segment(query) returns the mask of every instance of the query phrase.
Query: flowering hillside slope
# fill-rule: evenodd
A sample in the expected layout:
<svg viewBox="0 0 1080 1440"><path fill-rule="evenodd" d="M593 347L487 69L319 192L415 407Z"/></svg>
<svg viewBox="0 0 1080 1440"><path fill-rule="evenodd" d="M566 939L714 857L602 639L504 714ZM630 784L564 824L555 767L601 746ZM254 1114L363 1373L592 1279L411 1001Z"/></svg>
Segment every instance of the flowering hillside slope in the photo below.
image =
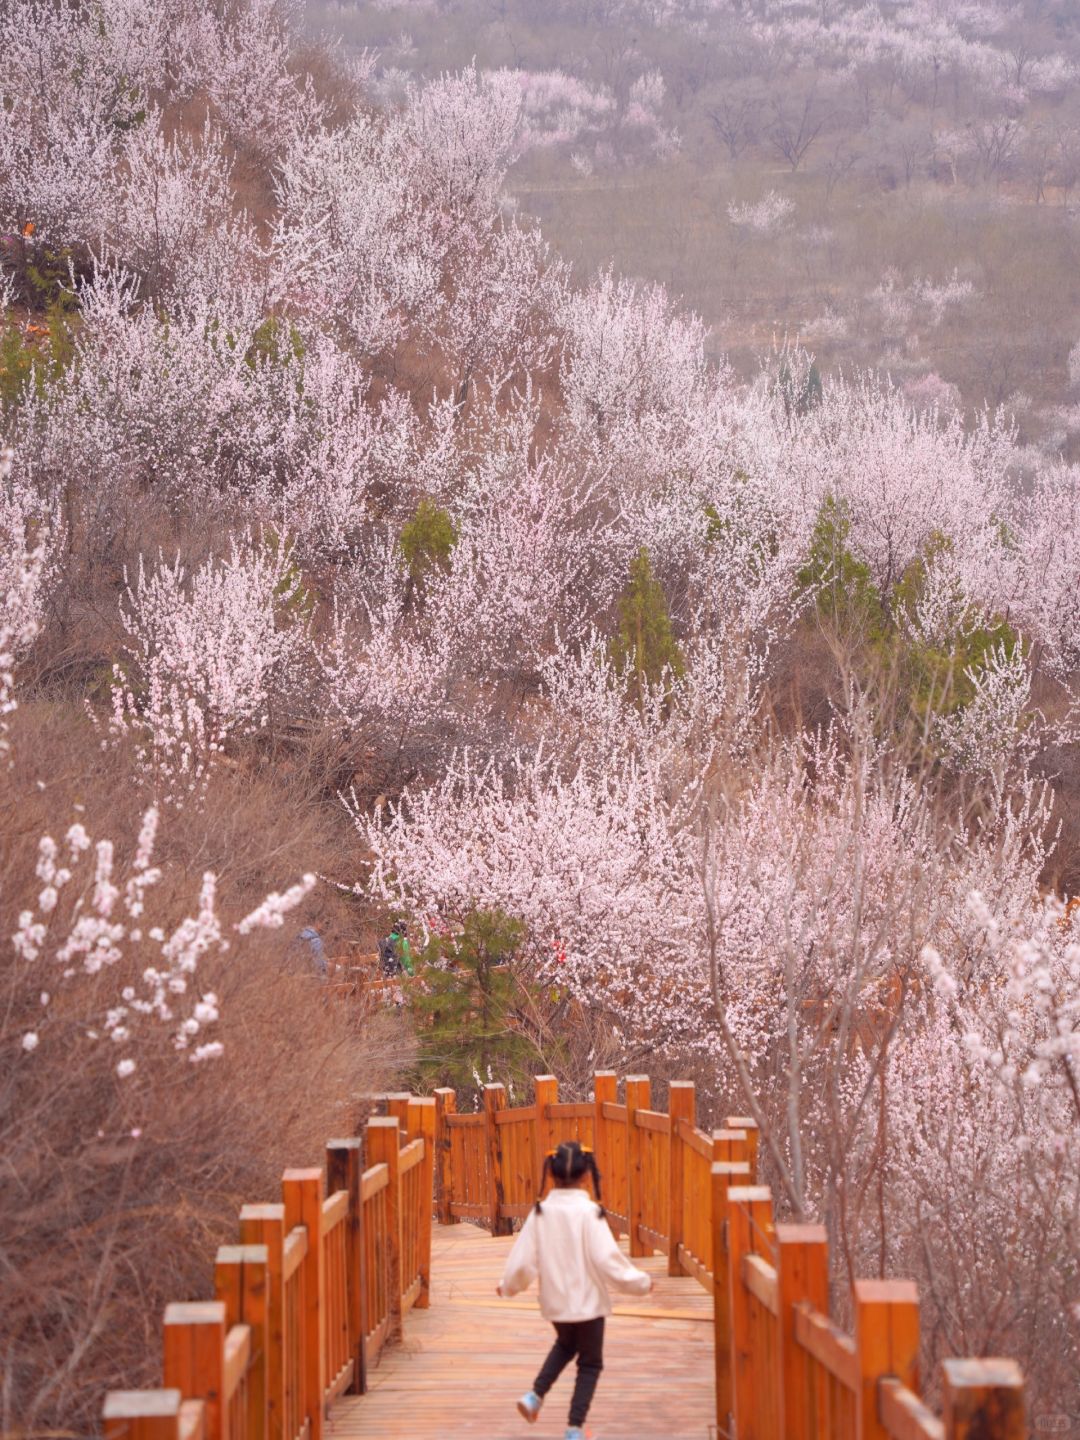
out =
<svg viewBox="0 0 1080 1440"><path fill-rule="evenodd" d="M1071 831L1057 854L1055 782L1072 760L1080 634L1077 474L1058 460L1033 464L993 413L970 425L870 374L824 376L798 348L770 355L751 385L706 358L704 326L663 291L604 272L583 284L499 204L502 177L535 110L514 77L471 70L434 77L387 111L371 103L367 66L299 48L275 0L88 0L0 5L0 423L8 453L0 486L0 679L4 746L5 1120L23 1157L11 1183L29 1189L58 1058L86 1053L85 1084L124 1100L146 1067L182 1096L230 1058L215 1028L262 1012L269 978L250 933L314 914L341 934L390 908L445 941L479 911L512 916L539 1064L557 1027L583 1027L611 1056L695 1065L710 1093L752 1108L764 1131L771 1179L790 1214L826 1218L848 1269L913 1270L924 1283L929 1351L1017 1352L1043 1396L1064 1394L1077 1325L1080 934L1050 883L1078 872ZM22 1358L5 1421L64 1419L51 1378ZM91 1352L106 1312L68 1294L57 1313ZM275 1043L294 1056L310 1049L279 1013ZM315 1090L332 1032L294 1079ZM228 870L227 918L216 907L212 860ZM70 1413L76 1400L78 1355L59 1390Z"/></svg>

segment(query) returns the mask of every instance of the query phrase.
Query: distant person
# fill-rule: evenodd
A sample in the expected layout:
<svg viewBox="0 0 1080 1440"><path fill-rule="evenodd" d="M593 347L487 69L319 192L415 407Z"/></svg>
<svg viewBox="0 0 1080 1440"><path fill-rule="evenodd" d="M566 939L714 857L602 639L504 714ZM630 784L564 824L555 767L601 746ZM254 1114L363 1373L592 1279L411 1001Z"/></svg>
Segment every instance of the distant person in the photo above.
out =
<svg viewBox="0 0 1080 1440"><path fill-rule="evenodd" d="M545 1158L541 1187L550 1175L555 1187L529 1214L507 1260L497 1294L507 1298L522 1291L538 1277L541 1314L553 1323L557 1338L530 1391L517 1402L518 1411L530 1424L537 1421L543 1400L565 1368L577 1357L577 1373L564 1440L584 1440L584 1425L602 1371L605 1319L613 1309L608 1287L643 1297L653 1289L652 1278L625 1259L608 1225L600 1198L600 1176L592 1152L573 1141L563 1143ZM586 1187L591 1177L596 1200L591 1199Z"/></svg>
<svg viewBox="0 0 1080 1440"><path fill-rule="evenodd" d="M415 970L407 933L407 924L401 919L394 921L391 931L380 943L379 948L380 966L383 976L390 977L404 973L410 976L414 976Z"/></svg>
<svg viewBox="0 0 1080 1440"><path fill-rule="evenodd" d="M324 945L319 933L314 927L305 927L299 934L297 938L308 946L312 965L316 973L322 978L328 978L328 963Z"/></svg>

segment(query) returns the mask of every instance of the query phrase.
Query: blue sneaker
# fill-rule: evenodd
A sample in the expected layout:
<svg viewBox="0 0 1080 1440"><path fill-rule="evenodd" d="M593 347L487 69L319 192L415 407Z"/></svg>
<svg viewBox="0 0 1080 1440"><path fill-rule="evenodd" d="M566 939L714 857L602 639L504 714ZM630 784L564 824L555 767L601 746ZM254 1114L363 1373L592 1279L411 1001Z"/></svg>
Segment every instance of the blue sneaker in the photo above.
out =
<svg viewBox="0 0 1080 1440"><path fill-rule="evenodd" d="M586 1431L582 1428L571 1426L565 1431L565 1440L586 1440Z"/></svg>
<svg viewBox="0 0 1080 1440"><path fill-rule="evenodd" d="M542 1398L531 1390L518 1400L517 1405L519 1412L528 1423L533 1424L537 1421L542 1404Z"/></svg>

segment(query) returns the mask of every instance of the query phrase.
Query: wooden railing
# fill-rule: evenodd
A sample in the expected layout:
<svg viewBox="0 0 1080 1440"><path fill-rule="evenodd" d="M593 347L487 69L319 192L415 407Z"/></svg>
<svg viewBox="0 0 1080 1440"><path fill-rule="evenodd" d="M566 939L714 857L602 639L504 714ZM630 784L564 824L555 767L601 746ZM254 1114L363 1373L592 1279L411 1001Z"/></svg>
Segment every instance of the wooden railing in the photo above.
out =
<svg viewBox="0 0 1080 1440"><path fill-rule="evenodd" d="M387 1342L399 1336L408 1310L429 1304L435 1120L435 1101L395 1095L387 1098L388 1115L369 1120L364 1138L329 1142L326 1175L321 1168L286 1170L280 1203L246 1205L239 1214L239 1244L220 1248L215 1264L215 1300L169 1305L164 1316L163 1389L109 1394L104 1407L106 1440L322 1440L327 1407L343 1392L364 1393L368 1371Z"/></svg>
<svg viewBox="0 0 1080 1440"><path fill-rule="evenodd" d="M670 1275L689 1275L713 1295L718 1435L748 1440L1016 1440L1026 1435L1023 1378L1010 1360L945 1360L942 1369L943 1416L939 1419L918 1396L919 1309L915 1286L906 1281L857 1280L852 1292L853 1335L829 1318L829 1249L822 1226L776 1224L770 1190L756 1184L757 1130L752 1120L729 1116L722 1128L706 1133L696 1125L694 1085L671 1081L667 1112L653 1109L648 1077L627 1076L622 1103L614 1073L597 1073L591 1101L561 1104L553 1077L538 1077L530 1106L508 1107L502 1085L488 1085L478 1114L458 1114L453 1090L439 1090L431 1100L386 1096L386 1115L369 1120L365 1137L329 1143L326 1167L285 1171L281 1203L244 1206L238 1243L218 1250L214 1300L167 1306L164 1324L164 1389L109 1394L104 1410L106 1440L323 1440L326 1409L343 1392L364 1393L368 1371L386 1343L400 1336L408 1310L429 1304L433 1173L437 1171L437 1209L442 1224L468 1218L504 1235L528 1212L540 1189L544 1155L571 1137L596 1151L610 1223L636 1256L664 1253Z"/></svg>
<svg viewBox="0 0 1080 1440"><path fill-rule="evenodd" d="M666 1254L669 1275L689 1274L714 1295L717 1434L747 1440L1019 1440L1026 1436L1023 1378L1013 1361L948 1359L942 1365L943 1418L934 1414L918 1396L919 1307L916 1286L903 1280L862 1280L852 1287L853 1336L829 1318L829 1250L823 1226L775 1223L771 1190L756 1184L757 1129L752 1120L735 1116L710 1133L696 1127L694 1085L672 1081L667 1112L653 1110L648 1077L627 1076L622 1104L613 1072L596 1074L593 1099L586 1104L562 1104L554 1077L537 1077L530 1106L508 1107L502 1085L487 1085L480 1114L458 1115L454 1091L437 1090L435 1114L439 1220L447 1224L467 1217L505 1235L539 1193L543 1158L560 1140L577 1139L594 1150L603 1181L603 1196L613 1230L628 1236L631 1255Z"/></svg>

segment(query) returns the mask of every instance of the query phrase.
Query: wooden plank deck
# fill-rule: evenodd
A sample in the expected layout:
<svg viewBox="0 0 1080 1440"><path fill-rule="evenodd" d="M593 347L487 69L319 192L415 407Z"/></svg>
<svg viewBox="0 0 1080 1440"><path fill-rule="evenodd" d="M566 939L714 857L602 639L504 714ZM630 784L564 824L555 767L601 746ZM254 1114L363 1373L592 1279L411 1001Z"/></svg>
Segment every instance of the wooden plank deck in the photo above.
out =
<svg viewBox="0 0 1080 1440"><path fill-rule="evenodd" d="M341 1398L331 1410L327 1440L380 1437L384 1440L454 1440L454 1436L480 1440L551 1440L564 1434L574 1367L569 1368L547 1400L539 1422L530 1427L518 1415L514 1402L530 1385L554 1334L539 1314L534 1289L508 1302L494 1294L511 1240L497 1239L469 1224L434 1228L431 1309L406 1316L404 1343L388 1350L372 1373L367 1396ZM604 1371L587 1427L596 1440L658 1440L662 1437L708 1440L715 1435L711 1299L693 1279L668 1279L664 1256L635 1262L655 1275L656 1289L644 1300L619 1298L607 1328Z"/></svg>

